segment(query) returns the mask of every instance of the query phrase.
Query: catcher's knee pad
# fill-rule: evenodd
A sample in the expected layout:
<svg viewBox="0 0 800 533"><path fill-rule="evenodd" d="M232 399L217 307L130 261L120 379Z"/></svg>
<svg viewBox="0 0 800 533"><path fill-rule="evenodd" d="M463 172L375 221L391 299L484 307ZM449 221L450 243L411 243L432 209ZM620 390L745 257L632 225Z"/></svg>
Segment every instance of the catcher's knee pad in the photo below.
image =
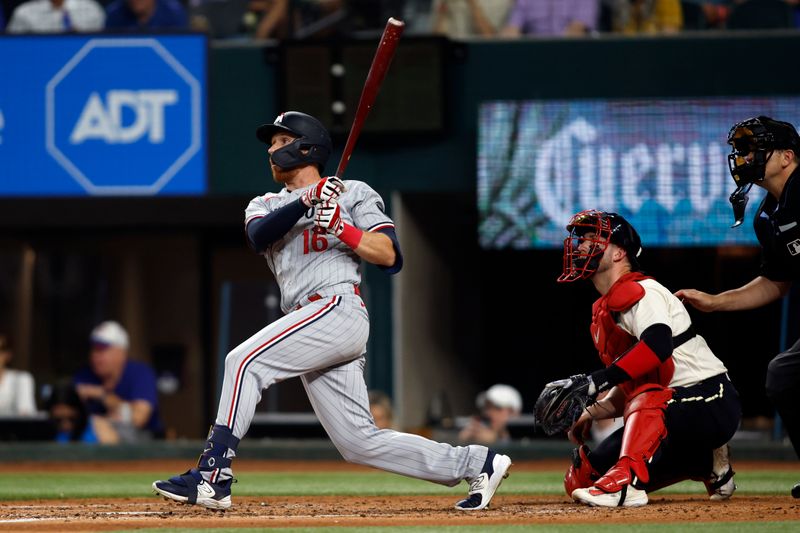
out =
<svg viewBox="0 0 800 533"><path fill-rule="evenodd" d="M587 454L589 450L585 445L581 446L573 450L572 463L565 476L564 485L567 495L571 496L573 491L578 488L586 488L592 486L597 479L599 479L600 475L591 464Z"/></svg>
<svg viewBox="0 0 800 533"><path fill-rule="evenodd" d="M667 433L665 422L665 412L668 402L672 399L673 390L656 384L649 384L636 389L635 394L625 407L624 416L625 422L620 455L620 463L624 468L628 468L644 483L649 482L649 474L646 465L656 452Z"/></svg>

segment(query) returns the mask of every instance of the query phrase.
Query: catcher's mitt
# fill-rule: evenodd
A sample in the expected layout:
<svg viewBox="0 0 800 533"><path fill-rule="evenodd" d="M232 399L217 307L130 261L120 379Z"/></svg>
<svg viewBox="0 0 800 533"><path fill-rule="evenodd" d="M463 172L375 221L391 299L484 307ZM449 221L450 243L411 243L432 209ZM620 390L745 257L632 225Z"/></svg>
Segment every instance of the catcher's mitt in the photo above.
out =
<svg viewBox="0 0 800 533"><path fill-rule="evenodd" d="M545 433L552 436L558 433L563 433L570 429L580 416L587 405L593 402L589 392L592 384L590 377L580 374L569 378L556 381L547 384L537 400L534 407L535 423L539 425Z"/></svg>

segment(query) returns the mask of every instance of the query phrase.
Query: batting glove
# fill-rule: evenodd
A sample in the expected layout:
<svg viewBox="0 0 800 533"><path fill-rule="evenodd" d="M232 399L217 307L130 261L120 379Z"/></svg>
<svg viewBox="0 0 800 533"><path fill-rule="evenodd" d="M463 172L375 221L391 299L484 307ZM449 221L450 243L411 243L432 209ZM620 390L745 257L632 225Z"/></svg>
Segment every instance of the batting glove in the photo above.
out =
<svg viewBox="0 0 800 533"><path fill-rule="evenodd" d="M316 206L314 222L316 227L325 233L329 233L338 237L344 229L345 225L341 218L341 212L339 204L336 200L329 200Z"/></svg>
<svg viewBox="0 0 800 533"><path fill-rule="evenodd" d="M345 186L342 180L335 176L323 178L313 186L303 193L302 200L307 207L311 207L320 203L335 200L345 191Z"/></svg>

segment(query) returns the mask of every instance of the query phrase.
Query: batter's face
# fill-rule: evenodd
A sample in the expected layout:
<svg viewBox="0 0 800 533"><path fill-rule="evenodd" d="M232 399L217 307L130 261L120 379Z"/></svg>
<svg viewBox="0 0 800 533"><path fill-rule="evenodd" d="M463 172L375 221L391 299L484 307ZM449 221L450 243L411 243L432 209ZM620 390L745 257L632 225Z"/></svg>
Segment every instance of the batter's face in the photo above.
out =
<svg viewBox="0 0 800 533"><path fill-rule="evenodd" d="M272 135L271 143L267 150L270 156L270 166L273 176L274 181L278 183L285 184L293 181L299 172L300 168L289 169L285 169L274 164L271 157L275 151L293 142L297 137L285 132L279 132Z"/></svg>

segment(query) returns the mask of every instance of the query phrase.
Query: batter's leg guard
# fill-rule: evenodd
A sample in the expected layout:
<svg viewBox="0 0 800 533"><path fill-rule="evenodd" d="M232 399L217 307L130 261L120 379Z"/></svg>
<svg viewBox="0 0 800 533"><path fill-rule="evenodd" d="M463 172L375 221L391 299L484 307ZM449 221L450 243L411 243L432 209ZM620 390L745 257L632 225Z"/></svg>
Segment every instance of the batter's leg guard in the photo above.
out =
<svg viewBox="0 0 800 533"><path fill-rule="evenodd" d="M653 456L666 436L665 413L667 402L672 398L672 390L658 385L649 384L638 388L633 393L624 413L625 423L619 461L589 488L576 489L572 494L573 499L594 506L638 506L646 504L648 500L646 492L632 486L637 479L646 484L649 480L647 464Z"/></svg>
<svg viewBox="0 0 800 533"><path fill-rule="evenodd" d="M572 453L572 463L565 476L564 485L567 495L571 496L574 491L579 488L586 488L592 486L600 477L600 473L593 467L588 458L588 454L589 450L587 446L583 445L574 449Z"/></svg>
<svg viewBox="0 0 800 533"><path fill-rule="evenodd" d="M229 428L220 425L216 425L211 428L203 453L200 457L197 467L167 480L159 480L154 482L152 486L155 491L166 498L183 503L200 505L212 509L228 509L231 505L231 484L236 481L232 478L231 463L240 439L233 436Z"/></svg>
<svg viewBox="0 0 800 533"><path fill-rule="evenodd" d="M203 475L206 480L214 483L228 479L233 477L231 468L232 460L235 456L240 440L234 436L229 427L222 425L213 425L210 430L204 449L198 461L197 468Z"/></svg>

